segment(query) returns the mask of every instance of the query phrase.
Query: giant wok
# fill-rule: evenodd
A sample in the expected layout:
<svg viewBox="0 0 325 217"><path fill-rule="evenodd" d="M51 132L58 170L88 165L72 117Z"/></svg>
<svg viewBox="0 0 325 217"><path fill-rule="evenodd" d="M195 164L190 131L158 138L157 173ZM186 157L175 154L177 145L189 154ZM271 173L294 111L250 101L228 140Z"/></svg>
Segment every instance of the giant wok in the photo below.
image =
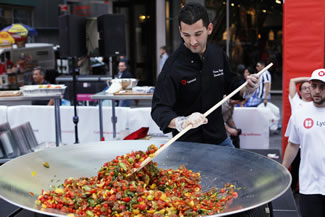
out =
<svg viewBox="0 0 325 217"><path fill-rule="evenodd" d="M275 199L280 196L289 188L291 181L291 177L289 173L285 168L275 161L254 153L237 149L206 144L180 142L176 142L169 147L153 160L158 162L158 166L165 169L170 168L176 169L183 164L188 169L201 173L201 180L202 190L207 190L213 187L221 187L228 182L234 184L238 187L243 187L238 192L239 196L228 205L222 213L212 216L224 216L249 210L265 204ZM145 150L151 144L158 146L164 143L163 141L148 141L131 140L127 141L112 141L89 144L75 144L36 152L25 155L12 160L0 167L0 196L5 200L15 205L34 212L55 216L64 216L65 214L53 209L40 210L35 207L35 202L42 189L47 190L52 186L62 184L66 178L72 177L75 178L81 177L96 176L97 172L104 163L111 160L117 156L128 153L134 150ZM43 166L43 162L49 162L50 169Z"/></svg>

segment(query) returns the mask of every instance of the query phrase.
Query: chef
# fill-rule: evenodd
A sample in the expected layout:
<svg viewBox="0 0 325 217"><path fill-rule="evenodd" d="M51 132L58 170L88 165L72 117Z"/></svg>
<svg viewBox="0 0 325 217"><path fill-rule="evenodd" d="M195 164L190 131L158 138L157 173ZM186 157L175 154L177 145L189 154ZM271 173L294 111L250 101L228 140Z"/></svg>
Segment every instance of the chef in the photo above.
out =
<svg viewBox="0 0 325 217"><path fill-rule="evenodd" d="M208 36L212 33L213 25L209 20L206 9L198 3L188 3L180 10L179 19L179 31L184 42L167 60L158 78L156 85L152 103L152 109L151 114L153 119L164 133L172 132L175 135L191 124L193 129L188 132L179 139L183 141L215 144L233 147L231 140L227 136L225 129L220 107L214 112L209 115L208 120L202 114L223 99L224 94L229 94L244 82L244 81L231 72L227 57L222 49L207 42ZM258 83L258 75L252 75L247 78L248 85L241 90L234 98L248 97L255 91Z"/></svg>

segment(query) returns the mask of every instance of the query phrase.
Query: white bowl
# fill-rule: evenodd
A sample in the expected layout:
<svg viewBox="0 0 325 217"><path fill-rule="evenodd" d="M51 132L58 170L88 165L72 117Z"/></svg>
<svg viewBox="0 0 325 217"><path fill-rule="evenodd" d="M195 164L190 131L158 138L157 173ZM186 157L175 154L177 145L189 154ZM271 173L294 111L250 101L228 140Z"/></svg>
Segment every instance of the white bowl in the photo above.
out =
<svg viewBox="0 0 325 217"><path fill-rule="evenodd" d="M122 87L122 89L131 89L137 85L138 81L138 79L130 78L124 78L122 79L112 79L107 81L107 85L111 86L112 84L116 83L120 83Z"/></svg>

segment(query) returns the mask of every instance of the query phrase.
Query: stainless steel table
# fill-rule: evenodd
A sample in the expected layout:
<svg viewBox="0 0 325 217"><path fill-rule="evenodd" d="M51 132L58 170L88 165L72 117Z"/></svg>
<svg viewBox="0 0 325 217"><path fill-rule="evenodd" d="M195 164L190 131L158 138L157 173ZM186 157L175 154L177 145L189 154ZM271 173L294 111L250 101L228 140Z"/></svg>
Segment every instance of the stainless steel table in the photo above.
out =
<svg viewBox="0 0 325 217"><path fill-rule="evenodd" d="M111 118L113 129L113 138L116 138L116 128L117 118L115 112L115 104L116 100L150 100L152 99L152 95L117 95L109 94L104 92L100 92L96 94L91 96L91 99L99 100L99 126L100 138L100 142L103 138L103 129L102 110L102 101L105 100L111 100L112 102L112 118Z"/></svg>
<svg viewBox="0 0 325 217"><path fill-rule="evenodd" d="M61 94L55 94L51 95L47 95L29 96L20 96L4 97L0 97L0 102L5 102L24 101L43 100L47 100L54 99L54 105L55 113L54 111L55 117L55 128L56 142L56 146L60 146L59 145L62 141L61 131L60 114L60 104Z"/></svg>

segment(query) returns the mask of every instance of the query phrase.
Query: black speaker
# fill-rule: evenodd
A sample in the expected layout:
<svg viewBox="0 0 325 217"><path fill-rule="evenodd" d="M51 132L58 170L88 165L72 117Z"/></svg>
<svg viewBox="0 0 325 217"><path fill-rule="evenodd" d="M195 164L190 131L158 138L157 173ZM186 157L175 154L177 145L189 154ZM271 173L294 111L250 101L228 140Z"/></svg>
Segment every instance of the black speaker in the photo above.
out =
<svg viewBox="0 0 325 217"><path fill-rule="evenodd" d="M86 47L86 19L83 17L72 15L64 15L59 17L59 32L60 52L60 56L63 57L72 57L76 56L79 57L84 56L87 54Z"/></svg>
<svg viewBox="0 0 325 217"><path fill-rule="evenodd" d="M97 17L97 21L98 28L99 34L99 51L101 56L105 57L126 55L125 31L125 20L124 15L116 14L108 14Z"/></svg>

